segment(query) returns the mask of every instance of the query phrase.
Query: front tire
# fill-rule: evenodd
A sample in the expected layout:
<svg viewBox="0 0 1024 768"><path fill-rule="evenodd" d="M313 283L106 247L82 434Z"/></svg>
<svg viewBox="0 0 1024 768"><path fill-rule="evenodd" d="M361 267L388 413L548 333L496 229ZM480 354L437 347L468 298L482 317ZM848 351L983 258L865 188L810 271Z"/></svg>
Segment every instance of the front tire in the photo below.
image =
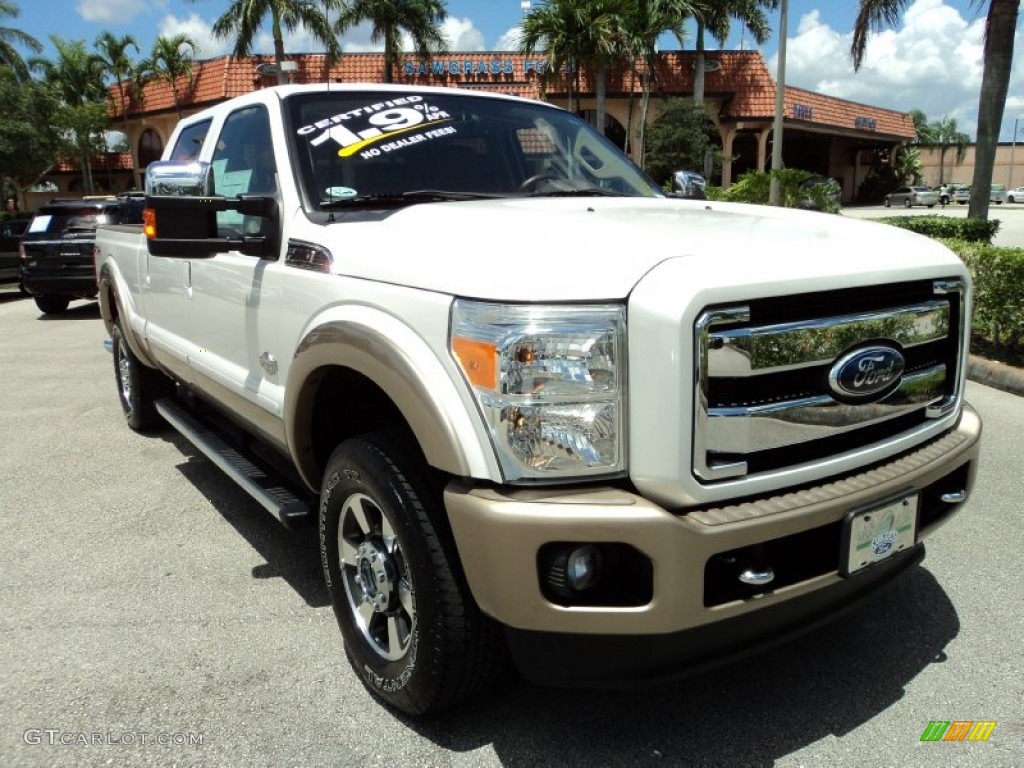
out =
<svg viewBox="0 0 1024 768"><path fill-rule="evenodd" d="M506 653L498 625L480 612L466 585L441 501L441 493L417 451L389 434L376 434L344 441L333 453L326 468L321 494L319 525L321 558L326 582L351 666L374 696L396 709L414 716L443 709L478 692L503 669Z"/></svg>
<svg viewBox="0 0 1024 768"><path fill-rule="evenodd" d="M66 311L70 303L70 299L64 296L54 295L37 295L34 299L38 309L45 314L58 314Z"/></svg>
<svg viewBox="0 0 1024 768"><path fill-rule="evenodd" d="M129 427L133 430L143 432L163 424L162 420L154 406L155 401L173 394L173 382L160 372L145 365L138 360L125 340L119 319L114 324L111 330L113 345L114 374L120 403Z"/></svg>
<svg viewBox="0 0 1024 768"><path fill-rule="evenodd" d="M884 207L888 208L891 207L891 201L888 197L884 199Z"/></svg>

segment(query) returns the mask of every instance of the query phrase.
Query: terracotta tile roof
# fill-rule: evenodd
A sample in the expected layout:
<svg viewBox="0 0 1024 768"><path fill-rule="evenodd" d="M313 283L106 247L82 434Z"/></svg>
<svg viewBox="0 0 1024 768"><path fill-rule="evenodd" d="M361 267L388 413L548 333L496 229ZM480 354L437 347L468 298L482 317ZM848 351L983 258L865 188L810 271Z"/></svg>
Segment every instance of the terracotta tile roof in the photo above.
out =
<svg viewBox="0 0 1024 768"><path fill-rule="evenodd" d="M215 59L195 62L191 84L185 76L176 81L179 102L183 109L198 109L276 83L275 77L256 74L256 65L274 62L271 56L254 56L242 61L226 56ZM329 68L324 54L305 54L288 57L299 66L290 76L290 82L297 84L324 82L383 82L384 55L372 54L347 54ZM394 81L419 84L446 85L457 87L486 87L490 90L535 98L539 95L535 75L529 80L516 80L510 76L463 76L447 75L440 77L432 75L405 77L402 66L395 69ZM174 111L174 98L169 83L153 79L144 86L141 100L133 98L128 109L129 115ZM120 108L115 99L112 105L112 118L120 118ZM460 61L468 56L457 56ZM451 57L441 57L446 61Z"/></svg>
<svg viewBox="0 0 1024 768"><path fill-rule="evenodd" d="M545 90L549 96L564 96L568 88L565 74L545 84L536 71L544 56L504 52L451 53L426 63L408 55L394 71L394 82L484 89L538 99ZM724 101L720 116L723 121L771 121L774 114L775 84L761 54L756 51L708 51L704 57L720 66L705 73L705 97ZM786 121L840 130L909 139L916 135L909 114L856 103L788 86L785 91ZM177 84L182 109L195 110L276 83L275 77L256 74L256 65L273 62L271 56L256 56L241 60L225 57L195 62L193 81L180 77ZM336 82L383 82L383 53L345 54L330 67L324 54L298 54L287 57L299 66L289 79L293 83ZM692 51L662 52L655 68L653 87L655 94L689 96L693 91L693 66L697 55ZM174 110L172 92L167 82L152 80L144 88L142 102L134 101L129 108L129 116ZM641 92L641 83L624 67L609 73L606 92L612 97ZM592 95L594 88L588 73L580 72L580 92ZM115 101L112 117L120 117Z"/></svg>
<svg viewBox="0 0 1024 768"><path fill-rule="evenodd" d="M882 135L910 139L916 138L916 131L910 114L844 100L786 85L784 99L786 118L790 121L824 125L835 128L861 132L868 131Z"/></svg>
<svg viewBox="0 0 1024 768"><path fill-rule="evenodd" d="M107 170L132 171L132 156L129 152L113 153L98 155L91 158L90 165L94 171L103 171ZM77 160L61 159L55 166L51 173L75 173L79 171L80 165Z"/></svg>

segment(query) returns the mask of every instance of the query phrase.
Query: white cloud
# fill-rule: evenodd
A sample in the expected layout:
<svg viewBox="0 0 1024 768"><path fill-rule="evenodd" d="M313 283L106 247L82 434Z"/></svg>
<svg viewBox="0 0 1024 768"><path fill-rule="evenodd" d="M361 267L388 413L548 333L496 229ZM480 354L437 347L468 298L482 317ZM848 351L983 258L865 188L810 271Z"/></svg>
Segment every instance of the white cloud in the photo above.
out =
<svg viewBox="0 0 1024 768"><path fill-rule="evenodd" d="M159 30L160 36L169 37L179 34L185 34L193 41L196 47L195 58L200 59L209 59L231 52L234 42L230 40L219 40L213 35L212 24L193 12L187 19L180 19L172 14L165 16L160 25Z"/></svg>
<svg viewBox="0 0 1024 768"><path fill-rule="evenodd" d="M451 51L484 51L485 47L483 34L478 30L470 19L448 16L443 23L442 32ZM383 51L383 41L375 42L371 40L372 26L368 23L364 23L349 29L341 39L343 50L350 53ZM408 34L402 33L402 45L404 50L411 53L414 49L413 41Z"/></svg>
<svg viewBox="0 0 1024 768"><path fill-rule="evenodd" d="M495 50L500 51L516 51L519 47L521 35L521 27L518 25L507 30L503 35L499 37L495 45Z"/></svg>
<svg viewBox="0 0 1024 768"><path fill-rule="evenodd" d="M372 26L368 21L351 28L342 36L341 41L342 48L344 52L354 53L373 52L383 52L383 41L377 42L371 41Z"/></svg>
<svg viewBox="0 0 1024 768"><path fill-rule="evenodd" d="M302 25L291 31L283 30L283 43L286 54L311 53L323 53L325 49L323 44L315 39ZM274 50L272 33L268 30L260 33L253 42L252 53L272 54ZM231 47L233 47L233 41L229 41Z"/></svg>
<svg viewBox="0 0 1024 768"><path fill-rule="evenodd" d="M203 18L196 13L192 13L188 18L181 19L171 14L165 16L160 25L159 34L168 37L178 34L187 34L196 45L196 59L207 59L229 54L233 51L235 40L231 38L219 39L214 36L212 29L213 23ZM293 32L284 31L284 44L286 53L302 53L319 52L323 50L323 46L315 41L309 33L301 26ZM253 54L273 54L273 38L269 31L257 33L251 48Z"/></svg>
<svg viewBox="0 0 1024 768"><path fill-rule="evenodd" d="M453 51L481 51L485 49L483 34L477 29L469 18L462 19L448 16L443 23L442 32L448 42L449 49Z"/></svg>
<svg viewBox="0 0 1024 768"><path fill-rule="evenodd" d="M130 21L148 9L149 5L145 0L80 0L75 9L86 22L123 24Z"/></svg>
<svg viewBox="0 0 1024 768"><path fill-rule="evenodd" d="M959 11L940 0L916 0L907 9L899 27L871 33L860 71L854 73L850 53L852 30L837 31L822 21L819 11L813 11L800 18L795 35L791 32L787 44L786 84L854 101L904 111L919 109L932 121L948 116L957 119L959 129L971 135L976 131L978 98L982 69L984 18L963 19ZM769 63L774 71L777 67L777 55Z"/></svg>

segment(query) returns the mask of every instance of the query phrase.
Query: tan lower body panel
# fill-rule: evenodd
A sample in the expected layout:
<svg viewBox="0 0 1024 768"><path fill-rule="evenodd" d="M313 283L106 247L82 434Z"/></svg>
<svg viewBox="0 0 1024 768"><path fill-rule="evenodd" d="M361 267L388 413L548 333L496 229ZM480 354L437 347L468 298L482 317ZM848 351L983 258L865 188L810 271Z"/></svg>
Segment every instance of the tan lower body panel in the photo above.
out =
<svg viewBox="0 0 1024 768"><path fill-rule="evenodd" d="M545 632L636 635L675 632L746 614L828 586L842 580L837 570L767 592L754 599L736 600L712 607L704 606L704 566L714 555L841 522L848 513L905 494L918 493L924 499L944 479L959 472L970 485L978 457L981 421L967 405L955 429L912 452L859 474L803 491L690 514L669 511L633 493L613 488L537 489L518 490L474 488L454 483L445 490L445 501L462 563L473 595L484 612L512 628ZM538 573L538 551L549 542L612 542L626 544L647 556L653 565L653 599L639 607L563 607L544 598ZM932 525L919 530L918 540L938 526ZM933 519L945 520L949 516L938 509ZM957 502L937 502L955 508Z"/></svg>

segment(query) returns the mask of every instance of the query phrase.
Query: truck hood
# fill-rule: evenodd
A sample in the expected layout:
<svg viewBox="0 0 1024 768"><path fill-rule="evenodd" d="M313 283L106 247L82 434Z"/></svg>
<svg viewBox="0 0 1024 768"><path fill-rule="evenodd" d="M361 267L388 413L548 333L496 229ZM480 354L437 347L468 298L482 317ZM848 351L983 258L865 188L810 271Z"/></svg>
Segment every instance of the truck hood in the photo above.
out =
<svg viewBox="0 0 1024 768"><path fill-rule="evenodd" d="M921 270L959 272L963 267L953 253L934 241L890 226L821 213L741 204L669 199L599 198L521 199L422 204L400 209L374 221L329 224L312 237L332 250L337 273L460 296L495 301L595 301L624 299L647 273L668 259L687 259L687 272L707 285L778 282L816 282L828 278L834 286L892 281L894 268L910 273Z"/></svg>

